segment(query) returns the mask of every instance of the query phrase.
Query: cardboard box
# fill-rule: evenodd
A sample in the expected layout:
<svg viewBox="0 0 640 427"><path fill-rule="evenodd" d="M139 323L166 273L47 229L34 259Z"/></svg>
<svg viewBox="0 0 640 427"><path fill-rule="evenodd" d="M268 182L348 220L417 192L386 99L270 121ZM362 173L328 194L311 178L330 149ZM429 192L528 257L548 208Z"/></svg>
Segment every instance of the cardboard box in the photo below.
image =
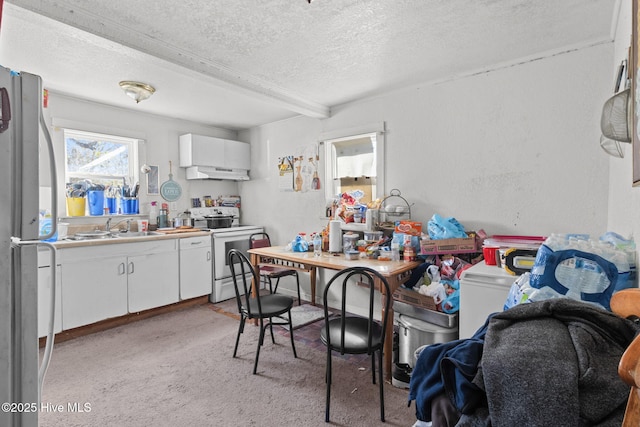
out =
<svg viewBox="0 0 640 427"><path fill-rule="evenodd" d="M393 293L393 299L404 303L423 308L431 310L438 311L437 306L434 301L432 297L420 294L420 293L413 290L402 287L398 287Z"/></svg>
<svg viewBox="0 0 640 427"><path fill-rule="evenodd" d="M422 233L422 222L411 221L407 220L401 220L395 222L395 230L394 228L395 233L400 233L413 236L420 236Z"/></svg>
<svg viewBox="0 0 640 427"><path fill-rule="evenodd" d="M422 239L420 243L421 249L421 254L425 255L434 254L440 254L471 253L480 251L477 237L475 232L468 232L468 238L438 239Z"/></svg>

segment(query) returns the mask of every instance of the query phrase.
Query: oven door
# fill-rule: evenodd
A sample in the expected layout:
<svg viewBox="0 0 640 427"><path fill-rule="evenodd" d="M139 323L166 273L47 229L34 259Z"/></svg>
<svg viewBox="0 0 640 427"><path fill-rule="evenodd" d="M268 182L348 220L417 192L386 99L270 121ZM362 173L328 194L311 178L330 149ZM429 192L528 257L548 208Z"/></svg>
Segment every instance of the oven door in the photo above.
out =
<svg viewBox="0 0 640 427"><path fill-rule="evenodd" d="M231 229L223 231L213 232L213 239L214 265L214 279L219 280L225 278L231 277L231 272L227 258L227 254L232 248L240 251L250 258L248 253L249 247L249 238L251 234L262 231L262 228L257 227L249 230L235 230Z"/></svg>

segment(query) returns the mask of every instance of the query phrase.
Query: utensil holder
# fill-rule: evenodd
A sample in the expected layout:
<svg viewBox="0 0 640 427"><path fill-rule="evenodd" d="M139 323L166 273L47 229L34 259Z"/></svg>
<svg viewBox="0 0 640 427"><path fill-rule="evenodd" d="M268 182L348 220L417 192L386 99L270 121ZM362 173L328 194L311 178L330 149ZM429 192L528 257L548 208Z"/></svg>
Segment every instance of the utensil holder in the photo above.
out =
<svg viewBox="0 0 640 427"><path fill-rule="evenodd" d="M86 209L86 199L83 197L69 197L66 199L67 211L67 216L84 216Z"/></svg>
<svg viewBox="0 0 640 427"><path fill-rule="evenodd" d="M122 210L122 214L137 214L138 212L139 206L139 202L137 198L127 197L123 197L121 200Z"/></svg>
<svg viewBox="0 0 640 427"><path fill-rule="evenodd" d="M108 208L109 214L117 214L117 198L113 197L107 197L106 200L106 207Z"/></svg>
<svg viewBox="0 0 640 427"><path fill-rule="evenodd" d="M89 202L89 214L92 216L98 216L104 214L104 191L95 190L91 190L87 192L87 198Z"/></svg>

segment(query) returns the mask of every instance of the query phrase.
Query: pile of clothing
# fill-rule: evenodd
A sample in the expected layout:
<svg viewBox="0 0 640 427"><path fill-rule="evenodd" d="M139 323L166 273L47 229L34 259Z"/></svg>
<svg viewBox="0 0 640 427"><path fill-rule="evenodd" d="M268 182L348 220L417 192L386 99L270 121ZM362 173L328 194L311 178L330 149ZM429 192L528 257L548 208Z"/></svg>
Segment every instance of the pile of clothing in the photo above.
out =
<svg viewBox="0 0 640 427"><path fill-rule="evenodd" d="M559 298L518 305L503 312L492 314L472 338L427 346L420 354L410 380L409 406L415 400L417 425L448 426L620 426L630 389L618 376L617 367L621 356L640 329L633 321L622 318L596 305L567 298Z"/></svg>

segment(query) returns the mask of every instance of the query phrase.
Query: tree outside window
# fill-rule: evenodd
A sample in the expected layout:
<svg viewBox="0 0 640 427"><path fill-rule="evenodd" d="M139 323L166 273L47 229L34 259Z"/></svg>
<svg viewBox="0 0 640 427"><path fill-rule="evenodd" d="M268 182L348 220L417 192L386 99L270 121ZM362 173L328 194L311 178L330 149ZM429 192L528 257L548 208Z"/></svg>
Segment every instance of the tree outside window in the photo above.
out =
<svg viewBox="0 0 640 427"><path fill-rule="evenodd" d="M88 181L93 185L101 185L114 191L125 185L132 187L138 182L138 141L137 139L65 129L64 133L65 149L65 182L73 184L83 181Z"/></svg>

